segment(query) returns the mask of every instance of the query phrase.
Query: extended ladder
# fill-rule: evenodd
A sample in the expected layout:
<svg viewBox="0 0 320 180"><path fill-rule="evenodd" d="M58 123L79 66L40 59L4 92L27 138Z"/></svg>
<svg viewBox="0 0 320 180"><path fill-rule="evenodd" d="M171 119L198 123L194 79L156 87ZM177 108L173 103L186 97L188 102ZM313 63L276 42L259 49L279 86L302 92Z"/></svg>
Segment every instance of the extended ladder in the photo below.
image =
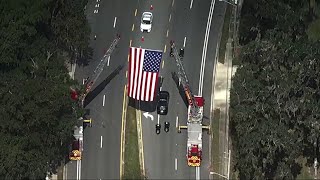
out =
<svg viewBox="0 0 320 180"><path fill-rule="evenodd" d="M176 62L178 68L178 72L179 80L181 80L181 83L184 89L188 102L191 107L191 116L194 117L196 117L192 119L199 119L197 118L199 115L199 108L196 102L193 94L190 88L189 82L185 71L180 57L175 45L175 44L172 40L171 43L171 47L172 53Z"/></svg>
<svg viewBox="0 0 320 180"><path fill-rule="evenodd" d="M118 43L120 39L120 37L118 34L115 38L107 51L96 68L95 69L91 77L88 78L85 84L86 88L86 90L85 94L89 93L90 92L92 87L100 75L104 68L108 60L108 59Z"/></svg>

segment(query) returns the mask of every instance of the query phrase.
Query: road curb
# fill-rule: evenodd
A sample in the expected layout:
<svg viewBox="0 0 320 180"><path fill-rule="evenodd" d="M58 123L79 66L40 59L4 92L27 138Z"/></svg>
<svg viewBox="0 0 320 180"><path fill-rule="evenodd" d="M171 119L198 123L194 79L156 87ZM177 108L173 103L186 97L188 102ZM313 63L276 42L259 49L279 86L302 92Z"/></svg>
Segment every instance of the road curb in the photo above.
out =
<svg viewBox="0 0 320 180"><path fill-rule="evenodd" d="M123 169L124 169L124 165L125 161L124 162L125 146L125 141L126 123L126 116L128 104L127 103L126 89L127 89L125 84L124 88L124 92L123 109L122 119L121 132L120 153L120 179L122 179L124 174Z"/></svg>
<svg viewBox="0 0 320 180"><path fill-rule="evenodd" d="M141 171L143 178L146 179L143 177L146 177L144 163L144 148L143 144L142 129L141 114L141 110L136 110L137 129L138 139L139 155L139 159Z"/></svg>

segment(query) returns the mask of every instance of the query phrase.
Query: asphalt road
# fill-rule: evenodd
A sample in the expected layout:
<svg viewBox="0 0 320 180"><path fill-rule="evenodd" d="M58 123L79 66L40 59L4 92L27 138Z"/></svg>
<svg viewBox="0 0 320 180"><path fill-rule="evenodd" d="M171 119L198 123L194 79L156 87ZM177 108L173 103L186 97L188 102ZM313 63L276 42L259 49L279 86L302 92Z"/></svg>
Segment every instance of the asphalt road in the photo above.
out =
<svg viewBox="0 0 320 180"><path fill-rule="evenodd" d="M84 150L83 154L81 179L120 179L120 138L122 111L123 95L124 86L127 82L126 75L129 41L131 33L131 26L134 19L134 11L138 1L136 0L122 0L96 1L97 0L88 2L86 11L88 20L92 30L92 39L90 45L93 49L93 56L86 66L77 66L75 77L80 82L85 78L91 76L95 68L98 64L118 32L121 36L121 40L112 54L110 60L94 86L91 95L87 96L88 104L85 109L89 109L89 115L93 120L93 127L86 128L84 132ZM70 173L68 173L68 178L75 179ZM97 35L97 39L93 40L93 35ZM93 12L98 9L98 13Z"/></svg>
<svg viewBox="0 0 320 180"><path fill-rule="evenodd" d="M183 60L185 69L190 82L191 88L195 95L202 94L206 101L204 112L204 124L209 124L211 107L212 85L212 80L217 44L222 26L225 4L218 2L213 2L209 0L179 1L166 0L157 3L151 0L147 6L147 8L150 3L154 3L154 16L159 18L159 22L155 22L155 28L158 23L162 26L145 36L145 42L137 44L139 46L158 49L165 49L165 45L167 46L165 55L163 57L164 64L159 73L165 78L161 89L168 91L170 95L169 111L168 115L159 117L159 122L163 125L164 121L169 121L171 124L171 130L168 134L162 130L160 135L155 135L155 125L158 120L156 112L150 113L155 117L153 121L142 116L143 129L144 151L146 173L149 179L195 179L195 168L191 168L187 166L186 157L186 151L187 131L182 131L181 135L175 131L176 119L179 119L180 124L186 124L187 113L187 107L184 103L177 87L172 77L171 73L177 70L174 59L169 57L169 40L175 40L178 49L185 44L185 56ZM205 132L203 135L203 159L200 172L201 179L209 179L209 137ZM214 3L214 8L209 35L207 48L207 52L203 63L202 58L208 17L211 3ZM203 74L203 81L200 82L200 74ZM151 40L147 39L151 36ZM167 31L169 32L167 38ZM203 67L204 74L201 67Z"/></svg>

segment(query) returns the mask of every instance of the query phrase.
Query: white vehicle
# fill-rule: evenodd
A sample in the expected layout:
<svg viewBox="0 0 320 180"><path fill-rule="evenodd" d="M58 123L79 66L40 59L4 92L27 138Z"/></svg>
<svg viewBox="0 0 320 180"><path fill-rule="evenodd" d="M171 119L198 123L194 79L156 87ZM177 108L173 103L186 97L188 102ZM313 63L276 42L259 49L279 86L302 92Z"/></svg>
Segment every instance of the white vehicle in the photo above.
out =
<svg viewBox="0 0 320 180"><path fill-rule="evenodd" d="M153 15L151 12L145 12L142 14L141 21L140 30L143 32L149 32L147 33L151 32L152 25Z"/></svg>

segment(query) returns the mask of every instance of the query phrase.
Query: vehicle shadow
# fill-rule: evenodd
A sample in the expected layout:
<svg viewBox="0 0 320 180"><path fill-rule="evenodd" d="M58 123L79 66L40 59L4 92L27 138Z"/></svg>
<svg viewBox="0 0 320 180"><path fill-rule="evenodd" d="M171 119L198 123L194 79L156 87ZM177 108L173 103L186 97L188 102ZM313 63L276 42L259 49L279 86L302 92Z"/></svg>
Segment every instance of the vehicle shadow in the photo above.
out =
<svg viewBox="0 0 320 180"><path fill-rule="evenodd" d="M109 76L96 87L91 91L88 93L84 101L84 107L85 107L100 93L111 81L113 79L119 74L122 69L123 69L124 65L119 65Z"/></svg>
<svg viewBox="0 0 320 180"><path fill-rule="evenodd" d="M177 72L171 72L172 78L175 83L178 90L181 98L182 98L183 101L186 106L187 107L188 107L188 103L187 98L184 91L182 84L179 85L179 79L176 73Z"/></svg>

